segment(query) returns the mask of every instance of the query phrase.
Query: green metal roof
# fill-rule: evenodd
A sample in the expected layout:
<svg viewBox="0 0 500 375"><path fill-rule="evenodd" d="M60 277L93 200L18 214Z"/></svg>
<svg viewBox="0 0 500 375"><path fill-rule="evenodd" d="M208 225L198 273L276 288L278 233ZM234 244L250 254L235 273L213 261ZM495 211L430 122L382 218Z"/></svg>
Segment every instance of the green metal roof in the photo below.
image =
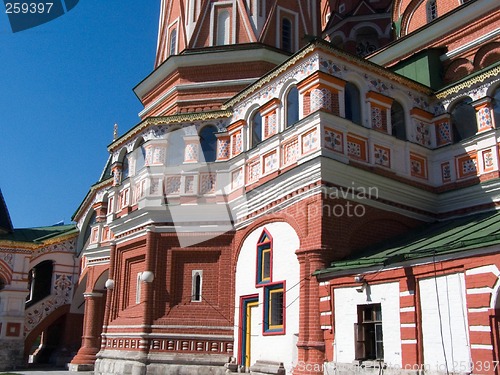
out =
<svg viewBox="0 0 500 375"><path fill-rule="evenodd" d="M72 225L57 225L45 227L30 228L14 229L11 233L0 235L0 241L24 242L25 243L38 243L49 240L49 239L53 239L59 236L66 235L74 233L79 233L75 225L71 224Z"/></svg>
<svg viewBox="0 0 500 375"><path fill-rule="evenodd" d="M330 267L316 271L314 275L332 274L365 268L380 267L412 260L448 254L458 253L479 248L484 248L500 244L500 213L490 212L445 221L432 223L396 239L383 242L374 248L370 248L352 255L344 260L332 262Z"/></svg>

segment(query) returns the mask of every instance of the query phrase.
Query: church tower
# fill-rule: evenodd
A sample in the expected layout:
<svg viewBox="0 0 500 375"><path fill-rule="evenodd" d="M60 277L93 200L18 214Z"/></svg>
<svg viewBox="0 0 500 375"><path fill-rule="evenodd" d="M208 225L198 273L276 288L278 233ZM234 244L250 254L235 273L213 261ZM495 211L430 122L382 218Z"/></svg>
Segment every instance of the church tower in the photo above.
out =
<svg viewBox="0 0 500 375"><path fill-rule="evenodd" d="M304 35L319 35L318 2L314 0L299 1L271 0L232 0L228 1L214 0L162 0L161 5L156 67L170 56L192 49L252 43L259 43L278 48L287 52L295 52L306 43Z"/></svg>
<svg viewBox="0 0 500 375"><path fill-rule="evenodd" d="M161 5L155 71L135 88L135 92L145 107L140 114L141 118L186 113L219 110L222 104L244 88L281 63L292 54L307 44L311 36L320 35L321 31L319 2L314 0L298 1L272 0L162 0ZM210 96L206 95L207 85L210 85Z"/></svg>

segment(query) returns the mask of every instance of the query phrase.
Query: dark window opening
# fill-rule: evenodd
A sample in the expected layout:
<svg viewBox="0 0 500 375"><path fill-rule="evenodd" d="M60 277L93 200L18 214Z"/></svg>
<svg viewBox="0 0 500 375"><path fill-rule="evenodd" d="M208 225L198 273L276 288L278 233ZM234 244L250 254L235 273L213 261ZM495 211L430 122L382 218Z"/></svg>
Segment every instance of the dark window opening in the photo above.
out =
<svg viewBox="0 0 500 375"><path fill-rule="evenodd" d="M282 18L282 49L288 52L292 52L293 47L292 44L292 24L290 20L286 18Z"/></svg>
<svg viewBox="0 0 500 375"><path fill-rule="evenodd" d="M262 141L262 117L261 115L258 111L253 117L251 123L251 147L254 147Z"/></svg>
<svg viewBox="0 0 500 375"><path fill-rule="evenodd" d="M202 301L202 271L193 271L192 284L192 295L191 300L194 302L198 302Z"/></svg>
<svg viewBox="0 0 500 375"><path fill-rule="evenodd" d="M287 128L298 122L299 118L299 97L298 90L295 86L290 89L287 95L286 100L286 126Z"/></svg>
<svg viewBox="0 0 500 375"><path fill-rule="evenodd" d="M500 88L497 88L493 94L492 103L493 117L494 115L495 124L500 124Z"/></svg>
<svg viewBox="0 0 500 375"><path fill-rule="evenodd" d="M26 303L26 308L40 301L51 294L52 281L53 265L52 261L48 260L40 263L30 270L28 277L29 293Z"/></svg>
<svg viewBox="0 0 500 375"><path fill-rule="evenodd" d="M477 127L476 112L474 108L471 104L472 100L469 96L459 101L453 108L451 112L451 120L453 132L453 138L454 142L458 142L464 139L471 137L475 135L477 131Z"/></svg>
<svg viewBox="0 0 500 375"><path fill-rule="evenodd" d="M213 126L205 126L200 133L200 143L203 154L206 162L213 162L216 160L217 152L217 139L215 135L217 132L217 128Z"/></svg>
<svg viewBox="0 0 500 375"><path fill-rule="evenodd" d="M392 135L401 140L406 140L406 132L405 113L403 108L401 104L397 101L393 101L391 108L391 115Z"/></svg>
<svg viewBox="0 0 500 375"><path fill-rule="evenodd" d="M347 81L345 88L345 118L359 125L362 125L361 118L361 107L360 92L357 86Z"/></svg>
<svg viewBox="0 0 500 375"><path fill-rule="evenodd" d="M372 304L368 305L358 305L358 323L355 324L355 360L383 360L383 343L382 320L381 304Z"/></svg>

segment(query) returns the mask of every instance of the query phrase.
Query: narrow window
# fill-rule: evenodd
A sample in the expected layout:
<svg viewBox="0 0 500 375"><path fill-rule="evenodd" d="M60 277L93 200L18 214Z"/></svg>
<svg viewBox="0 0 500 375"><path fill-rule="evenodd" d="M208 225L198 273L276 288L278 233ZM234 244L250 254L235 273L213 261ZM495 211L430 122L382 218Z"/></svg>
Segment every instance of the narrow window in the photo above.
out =
<svg viewBox="0 0 500 375"><path fill-rule="evenodd" d="M136 297L135 302L136 304L140 304L141 300L141 277L142 273L141 272L137 274L136 285Z"/></svg>
<svg viewBox="0 0 500 375"><path fill-rule="evenodd" d="M256 284L259 285L268 283L272 281L272 239L269 233L265 229L261 236L257 245L257 269Z"/></svg>
<svg viewBox="0 0 500 375"><path fill-rule="evenodd" d="M286 126L287 128L298 122L299 118L299 97L298 90L294 85L289 91L286 98Z"/></svg>
<svg viewBox="0 0 500 375"><path fill-rule="evenodd" d="M83 238L83 245L85 249L90 242L90 238L93 225L96 223L96 213L94 210L86 226Z"/></svg>
<svg viewBox="0 0 500 375"><path fill-rule="evenodd" d="M292 25L291 21L287 18L283 18L282 21L282 36L281 40L282 44L281 45L282 49L288 52L292 52Z"/></svg>
<svg viewBox="0 0 500 375"><path fill-rule="evenodd" d="M230 16L228 11L224 10L225 11L221 11L218 15L217 22L217 34L216 45L225 45L229 44Z"/></svg>
<svg viewBox="0 0 500 375"><path fill-rule="evenodd" d="M134 150L134 156L136 161L135 166L135 175L137 175L140 170L144 167L145 163L145 149L143 144L142 144Z"/></svg>
<svg viewBox="0 0 500 375"><path fill-rule="evenodd" d="M284 286L283 282L278 284L270 285L265 288L264 311L264 334L284 334L285 318L285 303Z"/></svg>
<svg viewBox="0 0 500 375"><path fill-rule="evenodd" d="M262 117L260 113L256 112L253 116L251 122L251 147L254 147L262 141Z"/></svg>
<svg viewBox="0 0 500 375"><path fill-rule="evenodd" d="M391 107L391 115L392 135L401 140L406 140L406 130L405 115L404 110L401 104L394 100Z"/></svg>
<svg viewBox="0 0 500 375"><path fill-rule="evenodd" d="M177 29L175 28L173 29L172 30L170 35L169 48L169 56L175 55L176 54L177 36Z"/></svg>
<svg viewBox="0 0 500 375"><path fill-rule="evenodd" d="M358 305L358 323L355 324L355 360L379 360L383 359L383 344L382 317L381 304L371 304L369 305Z"/></svg>
<svg viewBox="0 0 500 375"><path fill-rule="evenodd" d="M122 181L123 181L129 177L129 165L128 154L124 156L122 163Z"/></svg>
<svg viewBox="0 0 500 375"><path fill-rule="evenodd" d="M6 283L1 277L0 280L0 291L5 288Z"/></svg>
<svg viewBox="0 0 500 375"><path fill-rule="evenodd" d="M179 129L173 131L168 134L167 145L167 158L166 162L167 166L176 166L181 165L184 161L184 155L185 145L183 131Z"/></svg>
<svg viewBox="0 0 500 375"><path fill-rule="evenodd" d="M201 270L196 270L192 271L192 292L191 301L194 302L201 302L202 300L202 279L203 271Z"/></svg>
<svg viewBox="0 0 500 375"><path fill-rule="evenodd" d="M496 127L500 127L500 88L497 88L494 92L492 98L492 107L494 119Z"/></svg>
<svg viewBox="0 0 500 375"><path fill-rule="evenodd" d="M217 128L214 126L205 126L201 131L199 135L200 137L200 143L203 154L206 162L213 162L216 160L217 152L217 139L215 135L217 132Z"/></svg>
<svg viewBox="0 0 500 375"><path fill-rule="evenodd" d="M470 97L466 97L454 105L451 111L451 120L453 132L453 138L454 142L458 142L464 139L471 137L475 135L477 131L477 125L476 112L472 104L472 100Z"/></svg>
<svg viewBox="0 0 500 375"><path fill-rule="evenodd" d="M352 82L347 82L345 86L344 96L345 102L345 118L359 125L363 124L362 123L361 118L361 107L360 92L357 86L351 83Z"/></svg>
<svg viewBox="0 0 500 375"><path fill-rule="evenodd" d="M436 0L429 0L427 4L427 21L430 22L438 17L437 8L437 4Z"/></svg>

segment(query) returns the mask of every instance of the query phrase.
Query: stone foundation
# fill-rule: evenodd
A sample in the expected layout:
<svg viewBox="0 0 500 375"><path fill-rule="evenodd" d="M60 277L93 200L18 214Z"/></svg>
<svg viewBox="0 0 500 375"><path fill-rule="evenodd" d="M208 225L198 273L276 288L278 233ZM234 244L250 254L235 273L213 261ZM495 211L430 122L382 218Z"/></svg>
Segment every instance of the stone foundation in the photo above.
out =
<svg viewBox="0 0 500 375"><path fill-rule="evenodd" d="M107 350L98 354L94 367L94 375L201 375L221 375L226 374L227 369L224 365L228 362L229 357L224 355L192 354L179 354L175 353L146 355L139 352L111 351Z"/></svg>
<svg viewBox="0 0 500 375"><path fill-rule="evenodd" d="M0 340L0 371L13 370L26 366L23 358L24 342L15 340Z"/></svg>

